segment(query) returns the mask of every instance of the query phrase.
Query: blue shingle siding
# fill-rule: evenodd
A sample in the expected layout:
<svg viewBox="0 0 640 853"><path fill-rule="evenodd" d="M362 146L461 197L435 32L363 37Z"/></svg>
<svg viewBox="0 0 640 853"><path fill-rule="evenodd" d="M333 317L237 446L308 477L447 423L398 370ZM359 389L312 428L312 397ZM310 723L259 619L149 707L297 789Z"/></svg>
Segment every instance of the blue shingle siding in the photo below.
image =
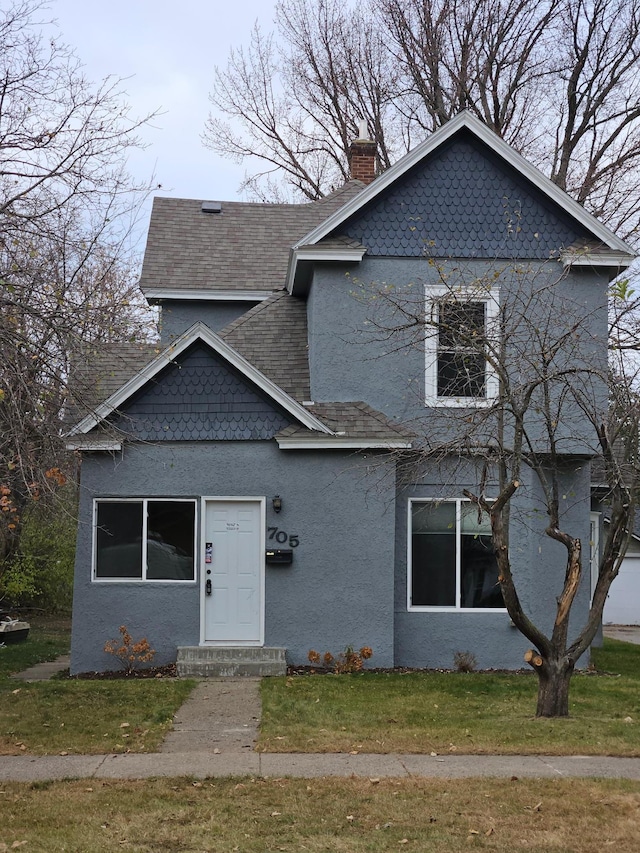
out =
<svg viewBox="0 0 640 853"><path fill-rule="evenodd" d="M482 258L514 258L545 259L579 239L588 236L585 230L514 170L502 161L486 146L466 133L459 133L448 144L411 170L359 214L345 224L337 233L359 241L366 246L369 255L402 257L428 255L436 257Z"/></svg>
<svg viewBox="0 0 640 853"><path fill-rule="evenodd" d="M270 439L278 432L292 423L292 419L280 409L237 371L205 346L197 344L190 348L144 387L111 421L118 430L144 441L245 440Z"/></svg>

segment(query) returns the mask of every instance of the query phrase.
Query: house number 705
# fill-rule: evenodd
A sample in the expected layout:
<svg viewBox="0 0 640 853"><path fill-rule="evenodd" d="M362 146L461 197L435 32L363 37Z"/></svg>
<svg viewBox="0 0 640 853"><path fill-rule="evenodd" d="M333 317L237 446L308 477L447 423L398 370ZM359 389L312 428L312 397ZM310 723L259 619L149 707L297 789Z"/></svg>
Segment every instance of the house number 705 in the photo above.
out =
<svg viewBox="0 0 640 853"><path fill-rule="evenodd" d="M293 549L299 545L299 539L298 535L290 535L284 531L279 529L276 527L268 527L267 530L269 540L274 540L280 544L288 543Z"/></svg>

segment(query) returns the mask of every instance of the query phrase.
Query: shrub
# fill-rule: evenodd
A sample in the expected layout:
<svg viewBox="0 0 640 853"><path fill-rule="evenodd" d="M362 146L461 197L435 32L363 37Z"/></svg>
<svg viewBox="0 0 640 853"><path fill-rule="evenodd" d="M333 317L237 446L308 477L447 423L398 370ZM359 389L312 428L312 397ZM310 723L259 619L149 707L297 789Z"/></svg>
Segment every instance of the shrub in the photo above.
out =
<svg viewBox="0 0 640 853"><path fill-rule="evenodd" d="M123 625L118 628L121 635L121 639L112 639L107 641L104 647L104 651L114 656L125 669L128 674L132 673L140 664L151 662L155 654L155 650L152 649L147 639L143 638L135 643L125 625Z"/></svg>
<svg viewBox="0 0 640 853"><path fill-rule="evenodd" d="M370 659L373 654L373 650L367 646L363 646L358 652L351 646L347 646L344 651L335 656L329 652L325 652L322 658L318 652L314 650L310 650L308 654L308 658L311 663L317 665L322 661L324 668L333 670L336 673L351 673L363 670L364 661Z"/></svg>
<svg viewBox="0 0 640 853"><path fill-rule="evenodd" d="M477 665L477 661L474 655L469 651L465 651L461 652L459 651L454 653L454 664L457 670L458 671L467 673L475 671Z"/></svg>

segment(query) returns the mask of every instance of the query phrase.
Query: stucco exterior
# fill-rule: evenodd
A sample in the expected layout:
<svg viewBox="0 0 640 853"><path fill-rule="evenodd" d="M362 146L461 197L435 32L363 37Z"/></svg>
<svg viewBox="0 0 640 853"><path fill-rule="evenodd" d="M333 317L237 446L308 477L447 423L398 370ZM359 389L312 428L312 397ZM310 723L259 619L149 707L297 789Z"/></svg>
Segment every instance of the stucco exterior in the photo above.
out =
<svg viewBox="0 0 640 853"><path fill-rule="evenodd" d="M155 650L158 664L175 660L177 645L199 645L201 564L195 582L164 584L160 582L93 581L91 573L93 500L99 497L195 497L281 495L282 511L276 515L268 498L266 522L300 538L290 567L265 567L265 645L285 647L291 663L306 663L309 649L339 651L349 644L373 646L377 666L393 666L393 636L394 538L394 474L381 468L378 454L365 458L348 453L284 453L270 442L194 442L128 445L124 454L87 454L83 460L80 520L76 566L71 668L75 672L112 668L113 660L103 652L104 642L117 635L118 626L125 623L135 638L146 636Z"/></svg>

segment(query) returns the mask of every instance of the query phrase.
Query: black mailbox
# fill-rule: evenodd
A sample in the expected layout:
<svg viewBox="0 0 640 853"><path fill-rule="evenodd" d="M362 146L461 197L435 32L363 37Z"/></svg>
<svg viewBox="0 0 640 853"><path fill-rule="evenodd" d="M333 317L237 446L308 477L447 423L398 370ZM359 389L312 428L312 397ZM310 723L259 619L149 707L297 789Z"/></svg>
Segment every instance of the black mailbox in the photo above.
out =
<svg viewBox="0 0 640 853"><path fill-rule="evenodd" d="M266 563L269 565L284 566L291 565L293 558L293 553L292 549L272 549L266 551Z"/></svg>

